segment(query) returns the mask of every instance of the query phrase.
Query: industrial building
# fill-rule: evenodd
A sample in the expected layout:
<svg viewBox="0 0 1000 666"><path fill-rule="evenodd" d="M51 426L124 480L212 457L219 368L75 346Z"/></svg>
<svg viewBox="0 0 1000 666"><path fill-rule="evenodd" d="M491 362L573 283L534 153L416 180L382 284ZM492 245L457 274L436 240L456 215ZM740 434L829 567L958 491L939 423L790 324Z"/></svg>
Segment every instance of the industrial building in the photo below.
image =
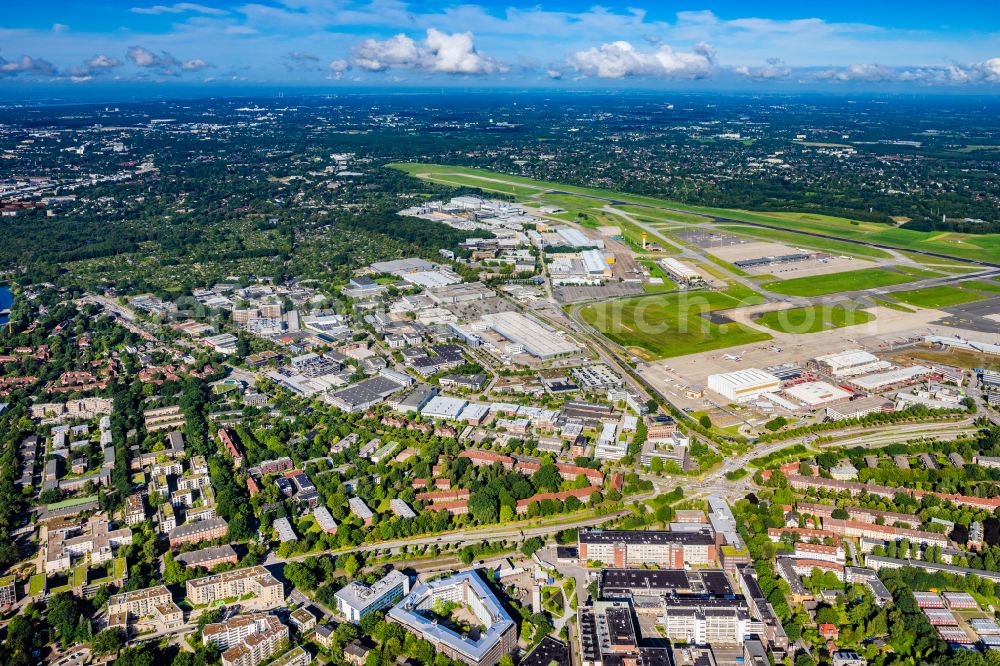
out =
<svg viewBox="0 0 1000 666"><path fill-rule="evenodd" d="M708 376L707 385L709 389L721 395L731 402L739 403L750 402L760 396L779 391L781 387L781 381L771 373L755 368L749 368L728 373L716 374Z"/></svg>
<svg viewBox="0 0 1000 666"><path fill-rule="evenodd" d="M387 613L387 619L401 625L421 638L428 641L439 651L452 658L473 666L496 666L502 657L511 653L517 648L517 635L515 623L488 586L473 572L464 572L418 585ZM459 634L449 627L436 621L423 612L433 607L439 601L460 603L473 613L484 628L475 640L468 634Z"/></svg>
<svg viewBox="0 0 1000 666"><path fill-rule="evenodd" d="M421 415L427 418L446 420L456 420L468 404L468 401L463 399L440 396L435 396L425 405L421 411Z"/></svg>
<svg viewBox="0 0 1000 666"><path fill-rule="evenodd" d="M483 330L491 330L507 340L511 343L505 351L510 354L524 352L541 359L546 360L578 352L577 345L566 339L554 330L516 312L510 311L500 313L483 315L480 325Z"/></svg>
<svg viewBox="0 0 1000 666"><path fill-rule="evenodd" d="M852 394L845 390L823 381L815 381L795 385L784 389L784 394L811 408L815 408L826 403L849 398Z"/></svg>
<svg viewBox="0 0 1000 666"><path fill-rule="evenodd" d="M683 285L689 285L704 282L704 278L701 273L687 264L672 258L667 257L660 260L659 264L664 271L676 282Z"/></svg>
<svg viewBox="0 0 1000 666"><path fill-rule="evenodd" d="M834 377L846 377L860 375L885 370L892 367L891 363L887 362L864 350L854 349L821 356L812 360L811 365L821 372Z"/></svg>
<svg viewBox="0 0 1000 666"><path fill-rule="evenodd" d="M915 383L934 372L931 368L920 365L915 365L853 378L848 382L852 387L862 391L874 392L883 391Z"/></svg>
<svg viewBox="0 0 1000 666"><path fill-rule="evenodd" d="M878 396L867 396L826 407L826 418L836 421L863 417L869 414L884 412L890 412L894 410L894 403Z"/></svg>

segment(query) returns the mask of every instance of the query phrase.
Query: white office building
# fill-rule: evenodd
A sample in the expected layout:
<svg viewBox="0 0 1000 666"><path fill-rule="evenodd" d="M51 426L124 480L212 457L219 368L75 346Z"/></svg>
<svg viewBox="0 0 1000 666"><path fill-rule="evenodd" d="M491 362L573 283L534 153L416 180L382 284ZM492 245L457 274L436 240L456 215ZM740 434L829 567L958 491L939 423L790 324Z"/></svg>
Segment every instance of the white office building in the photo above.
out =
<svg viewBox="0 0 1000 666"><path fill-rule="evenodd" d="M368 614L391 606L410 592L410 581L408 576L396 570L392 570L382 579L370 586L357 582L353 582L336 592L337 608L349 621L356 624Z"/></svg>

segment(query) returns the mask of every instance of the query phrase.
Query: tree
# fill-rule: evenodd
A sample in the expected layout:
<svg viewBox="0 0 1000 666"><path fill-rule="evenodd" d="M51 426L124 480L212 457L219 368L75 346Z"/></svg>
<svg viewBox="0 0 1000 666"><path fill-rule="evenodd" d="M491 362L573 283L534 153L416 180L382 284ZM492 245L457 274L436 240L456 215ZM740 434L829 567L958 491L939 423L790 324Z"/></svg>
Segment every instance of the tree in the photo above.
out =
<svg viewBox="0 0 1000 666"><path fill-rule="evenodd" d="M845 520L849 518L850 514L846 509L838 507L832 511L831 516L832 518L840 520Z"/></svg>
<svg viewBox="0 0 1000 666"><path fill-rule="evenodd" d="M345 558L343 567L348 576L352 578L356 575L361 568L361 564L358 559L354 554L350 554Z"/></svg>
<svg viewBox="0 0 1000 666"><path fill-rule="evenodd" d="M532 537L523 542L521 549L524 554L529 557L531 556L544 546L544 543L542 539L538 537Z"/></svg>
<svg viewBox="0 0 1000 666"><path fill-rule="evenodd" d="M124 636L121 630L117 628L109 628L98 633L93 639L91 643L91 648L92 652L95 656L99 656L117 653L122 647L124 640Z"/></svg>
<svg viewBox="0 0 1000 666"><path fill-rule="evenodd" d="M699 418L699 423L702 428L709 429L712 427L712 422L710 417L706 413Z"/></svg>
<svg viewBox="0 0 1000 666"><path fill-rule="evenodd" d="M554 492L559 490L562 482L562 479L558 470L553 464L543 464L532 476L532 482L538 490L543 492L547 491Z"/></svg>

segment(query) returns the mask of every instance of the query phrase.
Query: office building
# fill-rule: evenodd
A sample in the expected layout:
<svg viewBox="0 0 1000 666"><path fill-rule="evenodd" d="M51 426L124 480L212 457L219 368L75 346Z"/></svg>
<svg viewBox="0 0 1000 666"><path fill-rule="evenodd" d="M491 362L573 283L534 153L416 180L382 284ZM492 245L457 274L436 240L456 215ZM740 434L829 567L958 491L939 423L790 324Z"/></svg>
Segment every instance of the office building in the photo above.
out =
<svg viewBox="0 0 1000 666"><path fill-rule="evenodd" d="M418 585L388 612L387 619L401 625L421 638L428 641L439 651L451 658L473 666L496 666L502 657L514 651L517 646L517 636L515 623L487 585L473 572L464 572ZM449 627L434 620L421 612L432 608L439 601L461 603L475 615L483 629L475 639L466 634L459 634Z"/></svg>
<svg viewBox="0 0 1000 666"><path fill-rule="evenodd" d="M358 623L365 615L391 606L410 591L410 584L409 577L396 570L392 570L381 580L370 586L355 581L347 585L336 593L337 608L351 623Z"/></svg>
<svg viewBox="0 0 1000 666"><path fill-rule="evenodd" d="M710 565L716 561L716 540L708 531L695 532L635 531L580 529L578 536L579 557L581 565L586 565L588 561L599 561L606 565L618 567L628 567L652 564L670 568L681 569L686 565Z"/></svg>

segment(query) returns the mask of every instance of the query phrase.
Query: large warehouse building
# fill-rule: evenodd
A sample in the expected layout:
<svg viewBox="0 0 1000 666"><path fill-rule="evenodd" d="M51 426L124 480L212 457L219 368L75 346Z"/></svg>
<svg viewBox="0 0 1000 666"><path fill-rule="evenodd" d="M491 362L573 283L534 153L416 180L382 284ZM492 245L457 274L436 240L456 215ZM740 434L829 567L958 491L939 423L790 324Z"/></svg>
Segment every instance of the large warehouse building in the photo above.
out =
<svg viewBox="0 0 1000 666"><path fill-rule="evenodd" d="M891 364L864 350L856 349L826 355L814 358L812 364L820 371L835 377L845 377L871 373L891 368Z"/></svg>
<svg viewBox="0 0 1000 666"><path fill-rule="evenodd" d="M790 387L783 391L786 395L812 408L827 403L849 398L852 394L843 389L821 381L807 382Z"/></svg>
<svg viewBox="0 0 1000 666"><path fill-rule="evenodd" d="M664 258L659 261L660 265L674 281L680 284L691 284L704 281L704 277L696 270L689 265L672 258Z"/></svg>
<svg viewBox="0 0 1000 666"><path fill-rule="evenodd" d="M709 375L707 382L708 389L717 393L732 402L739 403L751 401L762 395L778 392L781 388L781 381L771 373L755 368L750 368L728 373Z"/></svg>
<svg viewBox="0 0 1000 666"><path fill-rule="evenodd" d="M860 390L872 392L889 390L895 388L916 383L934 372L931 368L919 365L898 368L884 372L854 378L849 382L851 386Z"/></svg>
<svg viewBox="0 0 1000 666"><path fill-rule="evenodd" d="M483 327L492 330L513 344L517 348L540 359L549 359L578 352L578 348L574 343L564 338L555 331L517 312L509 311L500 313L484 315L481 319Z"/></svg>

